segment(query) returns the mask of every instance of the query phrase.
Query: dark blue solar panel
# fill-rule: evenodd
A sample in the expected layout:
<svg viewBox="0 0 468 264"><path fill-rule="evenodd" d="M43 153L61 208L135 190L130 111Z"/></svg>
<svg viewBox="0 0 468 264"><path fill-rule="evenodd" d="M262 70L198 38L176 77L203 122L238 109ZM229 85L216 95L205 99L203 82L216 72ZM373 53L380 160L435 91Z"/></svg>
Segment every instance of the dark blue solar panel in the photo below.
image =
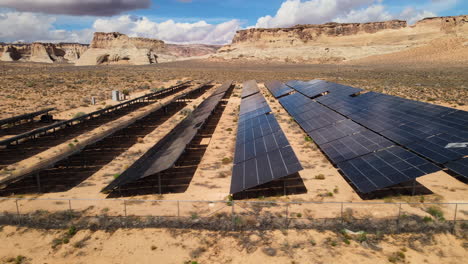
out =
<svg viewBox="0 0 468 264"><path fill-rule="evenodd" d="M243 124L239 123L237 135L237 144L248 142L260 137L263 137L267 135L275 132L281 129L276 119L273 115L263 115L250 119Z"/></svg>
<svg viewBox="0 0 468 264"><path fill-rule="evenodd" d="M363 193L368 193L409 181L421 176L438 171L440 168L430 163L414 154L399 147L396 146L386 149L343 162L337 164L347 179L349 179L358 190Z"/></svg>
<svg viewBox="0 0 468 264"><path fill-rule="evenodd" d="M368 130L353 121L348 119L320 129L308 132L308 135L319 145L350 135L356 133L362 132Z"/></svg>
<svg viewBox="0 0 468 264"><path fill-rule="evenodd" d="M304 112L297 114L291 114L299 123L306 122L306 121L320 117L327 119L330 123L334 123L341 120L345 120L347 118L327 108L320 105L317 105L317 106L310 110L306 112Z"/></svg>
<svg viewBox="0 0 468 264"><path fill-rule="evenodd" d="M302 170L302 168L279 125L273 114L266 114L272 111L261 93L256 93L242 99L240 107L240 114L239 118L234 162L233 173L231 181L231 193L237 193L258 185L269 182L278 178L285 177Z"/></svg>
<svg viewBox="0 0 468 264"><path fill-rule="evenodd" d="M243 83L243 87L242 91L241 98L245 98L257 93L261 92L260 91L257 84L255 80L251 80Z"/></svg>
<svg viewBox="0 0 468 264"><path fill-rule="evenodd" d="M446 148L446 145L442 142L444 142L448 139L441 137L437 137L430 140L429 139L420 141L405 145L409 149L430 160L436 163L442 164L451 161L459 159L463 157L464 155L460 149L454 148ZM457 143L456 141L452 143Z"/></svg>
<svg viewBox="0 0 468 264"><path fill-rule="evenodd" d="M380 131L381 134L393 141L401 145L407 145L416 142L421 141L440 132L440 131L431 130L427 131L424 130L425 127L419 127L419 125L414 123L410 123L388 130Z"/></svg>
<svg viewBox="0 0 468 264"><path fill-rule="evenodd" d="M253 158L275 150L281 148L288 146L289 144L284 134L281 130L278 130L273 133L248 141L242 143L238 142L236 145L235 157L234 162L236 164Z"/></svg>
<svg viewBox="0 0 468 264"><path fill-rule="evenodd" d="M329 87L333 84L327 82L321 81L323 82L307 83L297 83L293 85L291 85L294 89L310 98L315 97L319 95L328 91L329 91Z"/></svg>
<svg viewBox="0 0 468 264"><path fill-rule="evenodd" d="M463 125L468 125L468 111L463 111L459 110L454 112L453 112L443 116L443 118L445 121Z"/></svg>
<svg viewBox="0 0 468 264"><path fill-rule="evenodd" d="M302 106L303 105L311 103L311 100L305 96L299 93L295 93L278 99L281 104L287 109L301 108Z"/></svg>
<svg viewBox="0 0 468 264"><path fill-rule="evenodd" d="M270 91L275 98L278 98L287 94L293 91L293 89L281 82L277 81L266 81L265 84L266 88Z"/></svg>
<svg viewBox="0 0 468 264"><path fill-rule="evenodd" d="M243 114L239 116L239 122L243 122L252 118L269 113L270 111L271 113L271 108L267 105L262 104L263 106L260 105L261 107L257 109Z"/></svg>
<svg viewBox="0 0 468 264"><path fill-rule="evenodd" d="M290 175L302 170L302 167L292 149L290 145L273 151L256 157L234 165L233 170L230 193L237 193L250 188Z"/></svg>
<svg viewBox="0 0 468 264"><path fill-rule="evenodd" d="M464 158L459 160L450 162L446 164L445 163L445 167L449 168L449 169L457 174L466 178L468 178L468 158Z"/></svg>
<svg viewBox="0 0 468 264"><path fill-rule="evenodd" d="M393 145L392 142L377 134L370 131L365 131L360 133L348 136L322 145L321 148L327 155L335 164L364 155L369 153L389 147Z"/></svg>

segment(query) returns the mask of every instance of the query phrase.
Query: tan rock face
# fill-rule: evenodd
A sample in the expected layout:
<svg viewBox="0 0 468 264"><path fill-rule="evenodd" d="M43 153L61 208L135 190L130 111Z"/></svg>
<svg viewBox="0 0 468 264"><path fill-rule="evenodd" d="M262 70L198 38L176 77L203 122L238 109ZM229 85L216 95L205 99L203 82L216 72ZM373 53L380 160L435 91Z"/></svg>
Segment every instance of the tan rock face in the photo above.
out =
<svg viewBox="0 0 468 264"><path fill-rule="evenodd" d="M344 24L334 23L329 23L321 25L299 25L289 28L273 28L269 29L259 28L255 28L237 31L232 42L234 44L246 42L254 42L262 39L266 37L271 37L281 39L281 40L286 39L290 41L298 41L304 43L316 39L321 36L336 37L354 35L360 33L376 33L376 32L388 29L399 29L407 27L407 21L394 20L393 21L366 23L348 23Z"/></svg>
<svg viewBox="0 0 468 264"><path fill-rule="evenodd" d="M238 31L231 44L225 46L218 50L217 54L210 56L214 60L256 60L309 63L338 63L379 55L390 54L427 45L438 39L459 38L468 40L468 16L426 18L409 27L405 21L395 20L383 22L363 23L329 23L321 25L298 25L290 28L252 29ZM464 43L463 40L449 43Z"/></svg>
<svg viewBox="0 0 468 264"><path fill-rule="evenodd" d="M77 66L90 65L113 64L120 64L143 65L157 63L158 53L165 49L165 43L161 40L141 38L132 38L118 32L108 33L96 32L92 41L90 47L76 63Z"/></svg>
<svg viewBox="0 0 468 264"><path fill-rule="evenodd" d="M0 45L0 50L4 50L0 54L0 61L27 61L47 63L60 62L74 62L88 49L88 45L73 43L60 43L56 44L50 43L42 43L37 42L30 44L6 44Z"/></svg>

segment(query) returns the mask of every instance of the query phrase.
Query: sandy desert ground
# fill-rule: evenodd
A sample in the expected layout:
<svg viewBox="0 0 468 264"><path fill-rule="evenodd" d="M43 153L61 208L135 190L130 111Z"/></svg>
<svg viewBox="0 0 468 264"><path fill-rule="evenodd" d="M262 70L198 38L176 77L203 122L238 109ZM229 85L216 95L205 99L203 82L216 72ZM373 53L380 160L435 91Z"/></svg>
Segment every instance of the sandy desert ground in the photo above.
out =
<svg viewBox="0 0 468 264"><path fill-rule="evenodd" d="M314 144L306 141L305 134L278 102L268 92L263 85L263 81L275 79L283 80L302 79L306 80L319 78L372 90L461 109L468 110L468 76L464 65L452 66L409 64L404 65L392 64L374 66L370 64L348 65L311 65L289 64L233 63L190 61L128 68L123 66L95 67L78 67L57 65L1 63L0 88L2 118L31 111L44 106L57 106L56 117L67 118L75 113L91 111L109 104L110 91L116 89L129 89L132 98L154 88L167 87L181 80L215 80L218 84L232 78L238 85L230 98L206 152L186 192L173 194L136 196L130 198L173 200L225 200L229 192L231 165L222 161L226 158L233 158L240 91L239 83L255 78L304 168L300 173L308 192L304 194L270 198L266 200L296 201L361 202L359 196ZM247 233L169 229L119 229L112 232L81 230L69 237L69 241L52 248L55 239L65 236L69 230L40 230L4 226L0 234L2 241L10 242L0 250L1 262L15 262L19 256L19 263L127 263L131 260L140 263L152 263L156 258L163 263L182 263L191 260L201 263L246 263L261 262L284 263L336 263L343 262L382 263L394 262L409 263L457 263L467 258L466 232L456 236L449 234L403 234L374 237L365 243L356 239L348 239L337 232L310 230L305 231L283 230ZM99 191L108 183L181 120L181 114L176 114L140 141L79 185L66 192L25 196L45 198L107 198ZM434 194L424 196L424 202L466 202L468 195L466 184L441 171L417 179ZM356 214L366 217L375 216L394 216L394 209L387 211L376 205L355 210ZM22 210L53 210L63 205L48 202L26 201L22 205ZM374 200L385 202L421 202L421 196L392 196ZM122 208L106 203L92 209L96 214L104 209L118 213ZM148 204L135 204L129 209L139 213L148 211ZM189 108L196 106L214 90L209 90L188 105ZM335 213L335 209L316 211L313 218ZM404 210L415 213L424 213L424 207L410 206ZM453 207L440 207L446 217L451 219ZM97 96L100 106L89 106L89 96ZM468 219L468 206L459 209L460 218ZM323 175L325 179L318 179L316 175Z"/></svg>

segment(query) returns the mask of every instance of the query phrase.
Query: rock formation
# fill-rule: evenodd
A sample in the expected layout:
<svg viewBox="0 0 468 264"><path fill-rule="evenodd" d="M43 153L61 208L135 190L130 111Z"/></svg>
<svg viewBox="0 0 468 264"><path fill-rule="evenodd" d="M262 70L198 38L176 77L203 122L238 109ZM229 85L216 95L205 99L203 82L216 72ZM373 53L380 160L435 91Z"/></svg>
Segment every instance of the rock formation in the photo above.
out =
<svg viewBox="0 0 468 264"><path fill-rule="evenodd" d="M80 58L81 54L88 49L88 45L73 43L60 43L56 44L52 43L44 43L36 42L31 44L0 44L0 61L26 61L47 63L62 62L66 62L73 63Z"/></svg>
<svg viewBox="0 0 468 264"><path fill-rule="evenodd" d="M145 65L148 64L157 63L158 56L157 53L162 51L165 47L164 42L159 40L142 38L132 38L118 32L108 33L96 32L89 49L87 50L75 64L79 66L86 65L117 64Z"/></svg>
<svg viewBox="0 0 468 264"><path fill-rule="evenodd" d="M332 37L349 36L361 33L375 33L383 30L392 29L399 29L407 27L407 22L399 20L391 20L393 21L365 23L346 23L342 24L338 23L329 23L321 25L299 25L289 28L271 28L267 29L263 28L255 28L237 31L233 39L232 44L246 43L249 42L267 41L273 44L279 42L284 42L293 45L303 44L317 39L323 36Z"/></svg>
<svg viewBox="0 0 468 264"><path fill-rule="evenodd" d="M383 22L361 23L329 23L321 25L299 25L289 28L255 28L237 31L231 44L221 48L216 55L210 56L214 60L233 60L231 59L319 63L333 63L358 59L370 56L394 53L428 44L440 38L468 38L468 16L426 18L409 27L405 21L395 20Z"/></svg>
<svg viewBox="0 0 468 264"><path fill-rule="evenodd" d="M222 46L218 45L214 45L192 44L187 44L183 45L173 44L166 44L166 49L162 52L164 53L172 55L178 57L196 57L209 55L218 52L216 51L222 47Z"/></svg>

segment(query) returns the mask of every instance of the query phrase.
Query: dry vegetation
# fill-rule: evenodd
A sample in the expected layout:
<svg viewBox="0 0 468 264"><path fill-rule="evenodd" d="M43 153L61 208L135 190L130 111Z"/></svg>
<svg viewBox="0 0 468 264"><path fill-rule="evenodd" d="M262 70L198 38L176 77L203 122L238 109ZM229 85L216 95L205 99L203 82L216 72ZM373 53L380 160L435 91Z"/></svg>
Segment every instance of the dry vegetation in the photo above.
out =
<svg viewBox="0 0 468 264"><path fill-rule="evenodd" d="M162 263L422 263L461 263L467 256L466 224L454 236L445 230L396 234L376 232L372 234L348 234L342 230L316 229L297 230L291 225L289 230L281 228L259 231L232 231L228 229L199 228L205 230L194 230L187 226L175 228L159 225L144 228L133 220L129 222L135 228L95 228L76 224L58 229L43 229L36 226L20 227L5 225L0 231L0 239L6 244L0 251L0 262L13 263L154 263L155 259ZM63 111L86 105L91 96L97 97L98 102L109 98L111 90L146 91L161 87L163 82L185 78L194 79L211 79L221 82L231 78L238 83L252 78L260 82L273 79L283 80L320 78L367 89L464 109L468 103L466 67L458 66L423 65L403 66L397 65L375 66L224 63L189 61L128 68L124 66L84 67L34 64L0 63L0 118L31 111L39 107L54 106ZM260 86L305 170L300 173L308 190L307 194L284 197L261 198L261 200L304 201L362 201L349 185L285 111L268 93L264 87ZM136 197L143 199L192 200L201 198L211 200L224 200L229 189L240 89L235 89L198 170L185 193ZM84 198L106 198L98 191L136 156L141 155L141 145L154 142L192 110L189 106L150 135L140 139L137 144L80 185L67 192L40 195L41 198ZM386 197L383 202L455 202L466 201L466 185L443 172L419 178L422 183L433 191L432 195L410 197L404 196ZM421 215L419 222L450 224L451 216L452 208L426 208L414 205L407 208L403 216L415 214ZM311 206L303 211L291 207L290 216L318 218L321 214L339 212L339 207L326 209ZM366 219L375 216L394 215L396 211L383 212L380 207L363 208L354 212L355 216ZM53 223L46 210L54 211L50 203L27 201L20 210L41 208L47 217L42 223ZM121 211L123 207L105 203L91 210L93 216ZM233 219L227 214L225 221L242 225L257 222L248 217ZM85 219L109 225L121 218L90 217ZM194 206L190 219L203 225L196 212L214 209ZM157 208L143 204L129 204L129 212ZM459 218L466 218L468 210L459 207ZM12 220L9 224L15 224L15 215L11 215ZM222 224L221 218L211 223ZM73 208L81 206L74 201ZM148 217L145 221L160 219ZM160 210L165 208L160 202Z"/></svg>
<svg viewBox="0 0 468 264"><path fill-rule="evenodd" d="M161 64L153 66L140 66L130 68L123 66L89 67L79 67L63 65L50 65L27 63L0 63L0 99L3 103L0 107L0 118L6 117L31 111L41 107L54 106L61 111L88 105L92 96L96 97L99 102L110 97L110 91L116 89L123 91L125 89L130 92L160 88L162 82L185 77L192 79L210 79L221 81L228 79L239 81L254 79L261 81L276 79L284 80L321 78L370 90L377 91L419 100L440 103L446 103L450 106L464 105L468 104L468 76L466 72L466 66L422 65L392 65L378 66L280 64L265 64L248 62L226 63L194 61Z"/></svg>

